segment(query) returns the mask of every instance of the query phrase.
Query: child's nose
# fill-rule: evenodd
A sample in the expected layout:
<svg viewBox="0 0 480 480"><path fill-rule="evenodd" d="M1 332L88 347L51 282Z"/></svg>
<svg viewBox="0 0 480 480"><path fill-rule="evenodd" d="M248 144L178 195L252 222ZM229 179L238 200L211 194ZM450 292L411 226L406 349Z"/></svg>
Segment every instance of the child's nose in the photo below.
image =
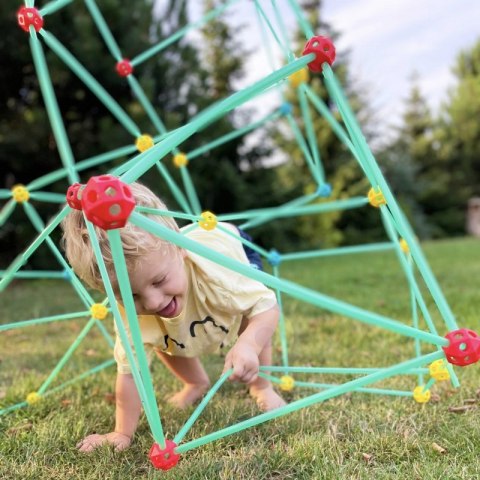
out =
<svg viewBox="0 0 480 480"><path fill-rule="evenodd" d="M161 309L161 302L162 300L161 295L157 294L150 294L146 296L145 296L142 303L143 303L143 307L146 311L151 312L155 312Z"/></svg>

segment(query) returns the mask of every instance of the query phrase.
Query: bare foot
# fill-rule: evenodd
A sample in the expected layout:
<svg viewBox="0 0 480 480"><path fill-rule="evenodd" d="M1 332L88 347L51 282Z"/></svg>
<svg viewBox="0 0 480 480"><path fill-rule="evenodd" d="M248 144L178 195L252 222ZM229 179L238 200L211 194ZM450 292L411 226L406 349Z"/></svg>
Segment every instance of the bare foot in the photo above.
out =
<svg viewBox="0 0 480 480"><path fill-rule="evenodd" d="M192 405L204 395L208 389L210 385L200 384L185 384L182 390L170 397L167 401L172 405L180 409L184 409Z"/></svg>
<svg viewBox="0 0 480 480"><path fill-rule="evenodd" d="M265 412L273 410L281 407L286 405L286 403L281 396L276 393L272 386L268 386L263 388L260 388L252 386L249 391L250 395L255 399L257 404L261 410Z"/></svg>

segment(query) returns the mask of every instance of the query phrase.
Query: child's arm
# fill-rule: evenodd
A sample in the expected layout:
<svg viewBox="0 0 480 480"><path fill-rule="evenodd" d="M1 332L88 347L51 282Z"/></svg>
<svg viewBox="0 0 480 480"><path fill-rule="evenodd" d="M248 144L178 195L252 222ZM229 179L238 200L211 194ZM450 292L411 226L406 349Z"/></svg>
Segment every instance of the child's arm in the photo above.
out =
<svg viewBox="0 0 480 480"><path fill-rule="evenodd" d="M235 344L226 356L224 368L224 372L233 367L233 372L229 379L235 381L239 381L245 383L249 383L256 380L259 369L259 358L260 353L271 339L278 323L279 315L278 305L276 305L270 309L254 316L247 320L247 326L240 335Z"/></svg>
<svg viewBox="0 0 480 480"><path fill-rule="evenodd" d="M116 387L116 422L114 431L103 435L97 434L93 434L88 436L79 443L77 446L81 452L91 452L101 445L106 443L114 445L116 450L120 451L129 447L134 433L138 424L139 418L141 411L141 402L133 378L132 374L117 374Z"/></svg>

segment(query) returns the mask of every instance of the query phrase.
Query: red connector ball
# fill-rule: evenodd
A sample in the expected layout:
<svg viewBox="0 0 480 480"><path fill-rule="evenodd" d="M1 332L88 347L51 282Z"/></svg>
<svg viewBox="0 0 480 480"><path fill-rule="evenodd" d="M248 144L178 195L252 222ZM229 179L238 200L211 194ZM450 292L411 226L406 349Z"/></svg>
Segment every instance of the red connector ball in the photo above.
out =
<svg viewBox="0 0 480 480"><path fill-rule="evenodd" d="M149 457L152 464L156 469L168 470L175 466L179 462L180 455L175 453L174 450L177 445L172 441L168 439L164 441L166 442L165 449L161 449L157 443L154 443L151 448L149 453Z"/></svg>
<svg viewBox="0 0 480 480"><path fill-rule="evenodd" d="M445 336L450 342L449 346L442 347L445 353L447 361L452 364L459 366L466 366L477 362L480 358L480 339L476 332L468 329L459 329L450 332Z"/></svg>
<svg viewBox="0 0 480 480"><path fill-rule="evenodd" d="M97 226L106 230L115 229L124 227L131 213L135 207L135 202L129 186L121 181L120 179L111 175L100 175L102 176L91 177L82 191L81 200L81 205L87 219Z"/></svg>
<svg viewBox="0 0 480 480"><path fill-rule="evenodd" d="M320 36L314 36L307 42L303 51L303 56L313 53L317 56L313 61L308 64L308 67L311 72L318 73L322 71L322 66L325 62L332 66L336 56L335 48L332 42L328 37Z"/></svg>
<svg viewBox="0 0 480 480"><path fill-rule="evenodd" d="M29 32L29 27L33 26L36 32L37 32L42 28L44 23L43 18L40 14L36 8L21 7L17 12L17 20L18 24L25 32Z"/></svg>
<svg viewBox="0 0 480 480"><path fill-rule="evenodd" d="M68 188L66 196L66 200L68 205L72 208L78 210L82 210L81 199L81 195L80 197L79 192L82 187L83 186L79 183L74 183Z"/></svg>
<svg viewBox="0 0 480 480"><path fill-rule="evenodd" d="M133 72L133 67L128 59L122 59L124 60L118 62L116 65L116 70L119 76L123 77L127 77L129 75Z"/></svg>

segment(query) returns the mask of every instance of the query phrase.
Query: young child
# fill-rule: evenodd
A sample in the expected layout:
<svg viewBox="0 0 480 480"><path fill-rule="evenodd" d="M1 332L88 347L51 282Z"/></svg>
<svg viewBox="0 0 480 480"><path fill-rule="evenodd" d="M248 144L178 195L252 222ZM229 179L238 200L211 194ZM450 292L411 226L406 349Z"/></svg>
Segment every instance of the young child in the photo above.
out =
<svg viewBox="0 0 480 480"><path fill-rule="evenodd" d="M224 371L234 368L230 380L248 384L249 392L264 412L283 406L285 402L274 390L270 382L258 376L259 365L271 365L271 339L277 325L279 314L275 294L261 283L220 266L214 262L158 238L128 222L120 231L131 286L145 350L150 361L154 352L165 365L183 384L183 388L168 401L179 408L186 408L201 398L209 388L210 381L199 359L200 355L224 349L233 343L225 358ZM104 443L113 444L118 451L130 446L141 412L141 402L117 331L114 354L117 364L115 430L109 433L89 435L77 445L80 451L88 453ZM62 223L64 245L67 257L76 274L94 289L105 291L81 210L72 210ZM250 263L240 240L216 228L208 232L200 227L184 235L240 262ZM154 193L141 184L135 183L130 186L137 205L166 210L165 206ZM95 227L107 269L116 297L120 299L109 243L105 230ZM171 229L180 231L173 218L156 215L146 216ZM221 224L238 234L236 227L229 224ZM119 304L126 328L129 333L123 307Z"/></svg>

